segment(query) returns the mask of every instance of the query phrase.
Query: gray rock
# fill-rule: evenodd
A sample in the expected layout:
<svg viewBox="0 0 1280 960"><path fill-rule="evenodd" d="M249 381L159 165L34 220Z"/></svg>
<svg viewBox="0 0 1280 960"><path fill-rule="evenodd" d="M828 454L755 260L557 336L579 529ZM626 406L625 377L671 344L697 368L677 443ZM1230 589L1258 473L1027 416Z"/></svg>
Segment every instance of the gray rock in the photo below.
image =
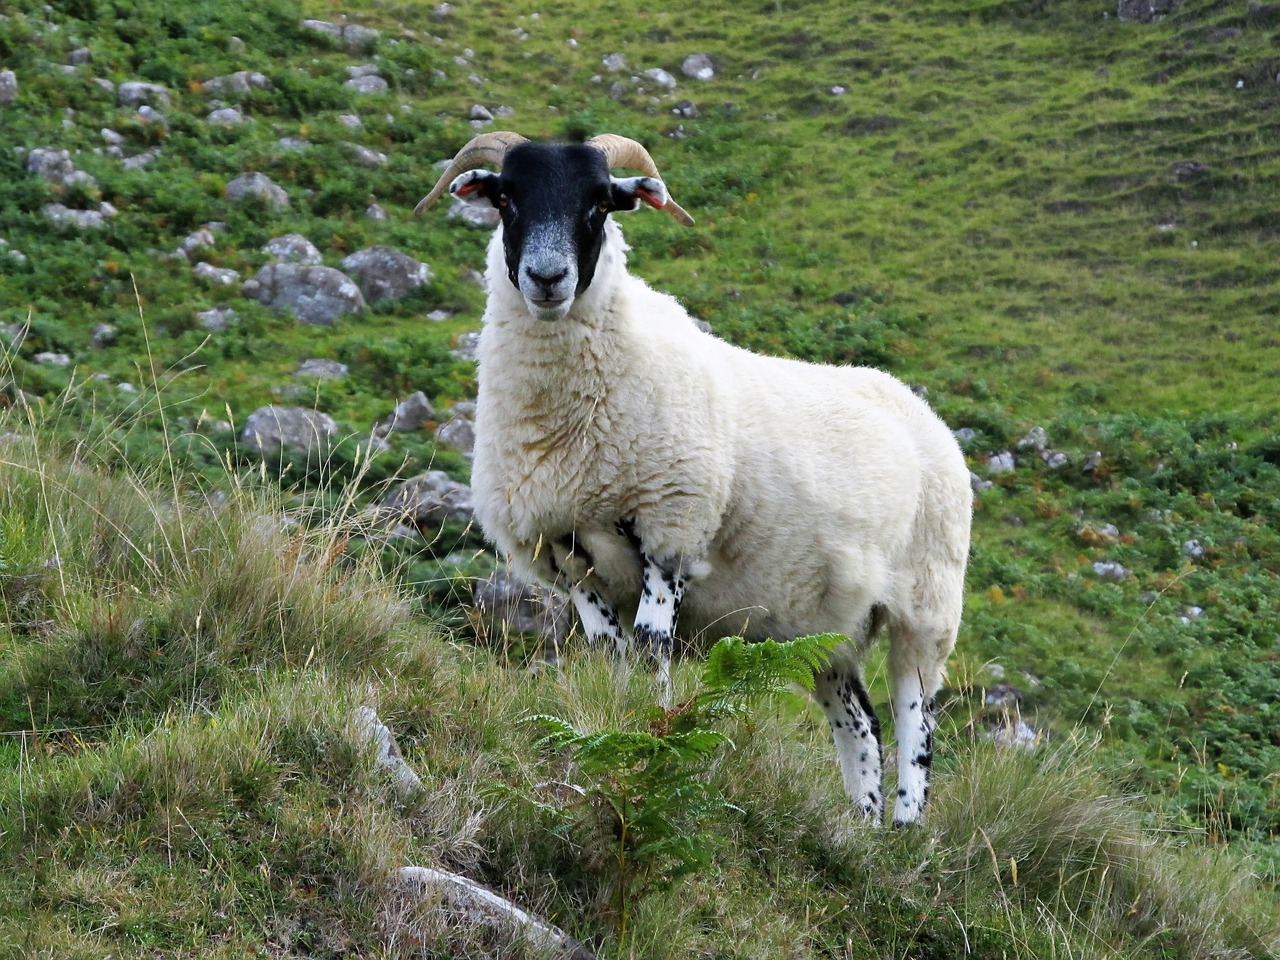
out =
<svg viewBox="0 0 1280 960"><path fill-rule="evenodd" d="M348 313L359 313L365 308L365 301L357 285L341 271L324 266L284 263L271 263L263 267L254 278L245 283L243 292L246 297L257 300L274 310L291 312L304 324L329 325Z"/></svg>
<svg viewBox="0 0 1280 960"><path fill-rule="evenodd" d="M340 124L349 129L358 130L363 128L363 122L359 116L352 114L342 114L337 119Z"/></svg>
<svg viewBox="0 0 1280 960"><path fill-rule="evenodd" d="M366 208L365 215L367 219L378 221L384 221L388 220L389 216L386 210L377 203L372 203Z"/></svg>
<svg viewBox="0 0 1280 960"><path fill-rule="evenodd" d="M361 94L375 94L387 92L389 88L387 81L380 76L366 76L352 77L343 84Z"/></svg>
<svg viewBox="0 0 1280 960"><path fill-rule="evenodd" d="M357 165L372 169L384 166L388 163L387 155L358 144L348 143L344 145Z"/></svg>
<svg viewBox="0 0 1280 960"><path fill-rule="evenodd" d="M1001 451L991 455L988 459L988 470L989 474L997 475L1012 472L1016 466L1016 462L1013 454L1009 451Z"/></svg>
<svg viewBox="0 0 1280 960"><path fill-rule="evenodd" d="M316 358L308 358L303 361L293 375L298 378L308 378L320 380L339 380L348 376L349 372L348 365L330 359Z"/></svg>
<svg viewBox="0 0 1280 960"><path fill-rule="evenodd" d="M171 96L168 89L158 84L139 81L129 81L120 84L116 91L118 102L124 106L136 108L146 105L155 108L168 109L171 105Z"/></svg>
<svg viewBox="0 0 1280 960"><path fill-rule="evenodd" d="M116 86L114 82L106 78L96 77L90 81L96 86L104 92L113 96L116 94Z"/></svg>
<svg viewBox="0 0 1280 960"><path fill-rule="evenodd" d="M1018 717L1011 717L990 729L988 736L998 746L1009 748L1027 750L1034 750L1040 743L1043 737L1030 724Z"/></svg>
<svg viewBox="0 0 1280 960"><path fill-rule="evenodd" d="M1204 558L1206 551L1204 546L1197 539L1190 539L1183 543L1182 547L1182 551L1187 558L1194 560L1199 560Z"/></svg>
<svg viewBox="0 0 1280 960"><path fill-rule="evenodd" d="M627 66L625 58L621 53L613 53L602 57L602 64L607 71L615 73L625 70Z"/></svg>
<svg viewBox="0 0 1280 960"><path fill-rule="evenodd" d="M61 367L67 367L71 365L71 359L67 354L58 352L44 351L35 354L32 359L35 363L45 365Z"/></svg>
<svg viewBox="0 0 1280 960"><path fill-rule="evenodd" d="M140 122L149 125L154 125L164 127L168 126L167 116L149 105L143 105L137 109L136 119Z"/></svg>
<svg viewBox="0 0 1280 960"><path fill-rule="evenodd" d="M0 324L0 336L7 340L11 348L15 350L21 346L25 340L27 335L28 329L26 325L17 323L10 324Z"/></svg>
<svg viewBox="0 0 1280 960"><path fill-rule="evenodd" d="M239 107L225 107L211 111L205 120L212 125L227 127L238 126L244 123L246 119Z"/></svg>
<svg viewBox="0 0 1280 960"><path fill-rule="evenodd" d="M440 309L436 309L427 313L425 318L429 321L434 322L442 322L451 319L454 315L452 312Z"/></svg>
<svg viewBox="0 0 1280 960"><path fill-rule="evenodd" d="M392 248L381 246L376 246L358 251L343 259L342 267L353 279L368 302L400 299L429 282L432 274L428 266Z"/></svg>
<svg viewBox="0 0 1280 960"><path fill-rule="evenodd" d="M301 22L304 28L326 35L337 41L353 52L367 52L375 46L380 36L379 30L351 24L337 24L324 21L308 19Z"/></svg>
<svg viewBox="0 0 1280 960"><path fill-rule="evenodd" d="M238 319L238 314L233 309L221 307L201 311L196 314L199 325L207 331L215 333L224 332L232 322Z"/></svg>
<svg viewBox="0 0 1280 960"><path fill-rule="evenodd" d="M1098 561L1091 564L1095 574L1102 579L1114 582L1120 582L1131 576L1131 572L1117 561Z"/></svg>
<svg viewBox="0 0 1280 960"><path fill-rule="evenodd" d="M1038 452L1043 451L1047 448L1048 444L1047 434L1043 427L1035 426L1030 429L1027 434L1018 441L1016 445L1020 449L1027 449L1034 450Z"/></svg>
<svg viewBox="0 0 1280 960"><path fill-rule="evenodd" d="M80 47L70 51L67 56L67 64L75 66L84 65L92 62L92 51L87 47Z"/></svg>
<svg viewBox="0 0 1280 960"><path fill-rule="evenodd" d="M447 422L439 426L435 433L435 439L437 443L453 447L467 456L473 455L475 440L474 422L466 416L455 416Z"/></svg>
<svg viewBox="0 0 1280 960"><path fill-rule="evenodd" d="M121 162L123 167L130 170L143 168L159 157L160 153L159 148L153 148L136 155L125 159Z"/></svg>
<svg viewBox="0 0 1280 960"><path fill-rule="evenodd" d="M265 75L259 72L245 70L222 76L212 78L203 83L204 92L222 95L244 95L255 89L269 91L274 89L270 79Z"/></svg>
<svg viewBox="0 0 1280 960"><path fill-rule="evenodd" d="M666 71L660 68L650 68L643 71L643 76L658 84L665 89L672 90L676 88L677 82L675 78Z"/></svg>
<svg viewBox="0 0 1280 960"><path fill-rule="evenodd" d="M246 421L241 437L245 443L265 456L273 454L284 448L306 451L324 450L337 432L336 423L329 415L309 408L276 406L272 405L256 409Z"/></svg>
<svg viewBox="0 0 1280 960"><path fill-rule="evenodd" d="M493 229L502 221L498 210L494 208L477 206L455 198L446 214L446 218L460 220L472 226L489 229Z"/></svg>
<svg viewBox="0 0 1280 960"><path fill-rule="evenodd" d="M322 262L321 252L304 236L296 233L290 233L271 239L261 250L279 261L311 265L316 265Z"/></svg>
<svg viewBox="0 0 1280 960"><path fill-rule="evenodd" d="M0 106L12 104L16 101L19 93L19 87L16 75L11 69L0 70Z"/></svg>
<svg viewBox="0 0 1280 960"><path fill-rule="evenodd" d="M437 530L446 521L470 522L474 513L472 493L468 485L452 480L444 471L430 471L422 475L405 481L396 487L378 507L378 514L387 521L406 524L424 532Z"/></svg>
<svg viewBox="0 0 1280 960"><path fill-rule="evenodd" d="M423 392L418 391L398 403L388 422L389 430L397 432L412 432L422 430L427 423L436 419L436 412Z"/></svg>
<svg viewBox="0 0 1280 960"><path fill-rule="evenodd" d="M126 138L119 133L109 128L102 128L100 134L104 142L111 146L120 146L126 142Z"/></svg>
<svg viewBox="0 0 1280 960"><path fill-rule="evenodd" d="M676 104L672 110L672 114L686 119L696 119L700 117L700 112L697 107L692 101L686 100L682 100Z"/></svg>
<svg viewBox="0 0 1280 960"><path fill-rule="evenodd" d="M212 231L207 227L203 227L184 238L179 249L183 255L189 257L201 250L215 246L216 239Z"/></svg>
<svg viewBox="0 0 1280 960"><path fill-rule="evenodd" d="M200 262L193 267L193 275L216 285L229 286L239 281L240 277L239 273L233 269L219 268L205 262Z"/></svg>
<svg viewBox="0 0 1280 960"><path fill-rule="evenodd" d="M491 121L495 118L491 111L481 104L475 104L471 107L470 114L470 120Z"/></svg>
<svg viewBox="0 0 1280 960"><path fill-rule="evenodd" d="M292 136L280 138L277 142L277 146L286 152L301 152L307 149L312 145L306 138Z"/></svg>
<svg viewBox="0 0 1280 960"><path fill-rule="evenodd" d="M263 173L255 172L237 177L227 184L223 195L236 203L252 198L278 209L287 208L290 204L288 194Z"/></svg>
<svg viewBox="0 0 1280 960"><path fill-rule="evenodd" d="M46 204L42 209L42 214L56 226L87 230L103 229L108 218L115 215L115 208L106 203L100 204L98 210L73 210L60 203Z"/></svg>
<svg viewBox="0 0 1280 960"><path fill-rule="evenodd" d="M571 621L566 599L547 589L522 579L507 570L498 570L490 578L476 581L473 586L472 607L478 632L492 644L500 644L512 634L533 634L542 638L545 647L550 653L567 638Z"/></svg>
<svg viewBox="0 0 1280 960"><path fill-rule="evenodd" d="M970 483L972 491L976 494L993 487L994 483L979 476L970 470Z"/></svg>
<svg viewBox="0 0 1280 960"><path fill-rule="evenodd" d="M60 183L75 170L68 150L55 148L37 147L29 152L26 159L26 171L53 183Z"/></svg>
<svg viewBox="0 0 1280 960"><path fill-rule="evenodd" d="M683 62L681 66L681 73L687 77L703 81L715 78L715 67L711 57L706 54L690 54Z"/></svg>
<svg viewBox="0 0 1280 960"><path fill-rule="evenodd" d="M1023 701L1025 697L1024 692L1006 683L996 683L986 690L984 701L985 707L992 710L1007 711L1016 709Z"/></svg>
<svg viewBox="0 0 1280 960"><path fill-rule="evenodd" d="M380 69L378 65L373 63L363 64L346 67L349 78L357 78L367 76L375 76L380 75Z"/></svg>
<svg viewBox="0 0 1280 960"><path fill-rule="evenodd" d="M962 427L953 430L952 432L958 442L962 447L966 446L974 440L977 436L977 430L967 427Z"/></svg>
<svg viewBox="0 0 1280 960"><path fill-rule="evenodd" d="M453 15L455 11L454 5L448 2L442 2L433 8L431 14L432 18L438 21L442 21L447 19Z"/></svg>
<svg viewBox="0 0 1280 960"><path fill-rule="evenodd" d="M1041 453L1041 458L1050 469L1055 470L1062 469L1070 464L1070 456L1066 453L1062 451L1046 450Z"/></svg>
<svg viewBox="0 0 1280 960"><path fill-rule="evenodd" d="M480 336L479 331L460 334L456 340L456 347L451 351L452 355L461 360L475 360Z"/></svg>
<svg viewBox="0 0 1280 960"><path fill-rule="evenodd" d="M24 253L19 250L10 247L7 240L0 238L0 254L12 261L19 264L27 262L28 258Z"/></svg>
<svg viewBox="0 0 1280 960"><path fill-rule="evenodd" d="M103 348L114 344L118 338L119 332L117 327L108 323L100 323L93 328L92 333L92 343L95 348Z"/></svg>

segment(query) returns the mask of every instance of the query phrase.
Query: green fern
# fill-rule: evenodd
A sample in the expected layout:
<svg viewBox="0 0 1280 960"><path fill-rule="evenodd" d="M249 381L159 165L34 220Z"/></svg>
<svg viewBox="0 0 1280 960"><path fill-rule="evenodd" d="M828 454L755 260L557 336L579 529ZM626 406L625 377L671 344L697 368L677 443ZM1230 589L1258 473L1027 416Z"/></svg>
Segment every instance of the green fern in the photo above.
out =
<svg viewBox="0 0 1280 960"><path fill-rule="evenodd" d="M699 691L689 701L670 711L660 711L644 731L585 731L553 715L536 715L526 720L547 730L538 743L544 747L571 752L584 793L580 801L568 807L551 809L567 832L578 828L581 835L609 836L619 940L625 940L630 908L645 894L709 866L720 838L705 828L712 817L737 809L706 783L703 774L730 738L710 725L724 718L744 718L764 701L795 684L811 689L814 672L823 666L830 651L845 638L831 633L783 643L770 640L750 645L739 637L720 640L709 652Z"/></svg>

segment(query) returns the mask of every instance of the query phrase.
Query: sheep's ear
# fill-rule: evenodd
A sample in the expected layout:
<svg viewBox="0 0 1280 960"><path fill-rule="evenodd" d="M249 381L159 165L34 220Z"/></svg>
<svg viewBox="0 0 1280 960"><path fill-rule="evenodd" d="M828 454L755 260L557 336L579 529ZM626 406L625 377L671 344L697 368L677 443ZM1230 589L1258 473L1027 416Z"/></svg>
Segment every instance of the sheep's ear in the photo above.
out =
<svg viewBox="0 0 1280 960"><path fill-rule="evenodd" d="M465 172L454 179L449 186L451 194L464 202L483 207L497 207L500 194L500 177L497 173L478 169Z"/></svg>
<svg viewBox="0 0 1280 960"><path fill-rule="evenodd" d="M652 177L618 178L614 177L612 181L613 197L615 208L620 211L633 211L638 209L641 201L656 209L661 209L667 204L669 197L667 189L662 180Z"/></svg>

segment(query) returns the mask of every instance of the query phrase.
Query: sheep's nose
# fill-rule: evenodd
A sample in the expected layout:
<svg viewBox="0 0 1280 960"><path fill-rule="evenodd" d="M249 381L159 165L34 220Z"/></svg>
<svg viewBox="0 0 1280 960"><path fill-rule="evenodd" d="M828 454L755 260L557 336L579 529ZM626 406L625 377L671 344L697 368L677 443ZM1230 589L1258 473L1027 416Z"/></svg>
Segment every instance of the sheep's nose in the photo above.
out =
<svg viewBox="0 0 1280 960"><path fill-rule="evenodd" d="M526 274L533 281L542 287L549 288L558 283L566 277L568 273L567 268L563 268L553 272L554 268L548 269L545 268L537 270L526 267Z"/></svg>

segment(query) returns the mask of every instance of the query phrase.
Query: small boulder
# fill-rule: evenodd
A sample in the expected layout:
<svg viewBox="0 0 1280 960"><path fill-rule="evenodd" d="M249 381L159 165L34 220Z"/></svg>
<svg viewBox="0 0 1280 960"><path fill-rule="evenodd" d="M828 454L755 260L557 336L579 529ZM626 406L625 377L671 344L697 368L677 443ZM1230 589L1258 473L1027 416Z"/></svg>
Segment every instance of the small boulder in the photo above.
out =
<svg viewBox="0 0 1280 960"><path fill-rule="evenodd" d="M622 71L627 68L626 60L623 54L619 53L613 53L603 57L601 62L606 70L614 73Z"/></svg>
<svg viewBox="0 0 1280 960"><path fill-rule="evenodd" d="M67 354L59 352L44 351L35 354L32 359L37 364L61 367L66 367L70 366L72 361Z"/></svg>
<svg viewBox="0 0 1280 960"><path fill-rule="evenodd" d="M277 312L286 311L293 313L301 323L314 325L329 325L348 313L359 313L365 308L365 301L357 285L342 272L329 267L286 263L271 263L263 267L255 277L244 284L243 295L266 305Z"/></svg>
<svg viewBox="0 0 1280 960"><path fill-rule="evenodd" d="M395 488L378 508L379 515L391 523L406 524L424 532L437 530L446 521L469 522L473 516L472 492L467 485L453 480L444 472L435 470L405 481Z"/></svg>
<svg viewBox="0 0 1280 960"><path fill-rule="evenodd" d="M206 262L199 262L193 269L193 275L216 285L229 286L241 279L239 273L232 269L216 267Z"/></svg>
<svg viewBox="0 0 1280 960"><path fill-rule="evenodd" d="M996 475L1012 472L1015 468L1016 462L1013 454L1008 451L1002 451L991 455L988 459L988 470L989 474Z"/></svg>
<svg viewBox="0 0 1280 960"><path fill-rule="evenodd" d="M389 85L386 80L378 76L367 75L350 78L343 85L361 94L374 94L383 93L389 91Z"/></svg>
<svg viewBox="0 0 1280 960"><path fill-rule="evenodd" d="M227 184L223 195L236 203L252 198L278 209L289 208L290 202L287 192L262 173L255 172L237 177Z"/></svg>
<svg viewBox="0 0 1280 960"><path fill-rule="evenodd" d="M435 439L437 443L453 447L468 457L474 453L475 439L474 421L464 416L456 416L437 428L435 435Z"/></svg>
<svg viewBox="0 0 1280 960"><path fill-rule="evenodd" d="M322 262L321 252L304 236L296 233L290 233L273 238L262 248L263 252L282 262L316 265Z"/></svg>
<svg viewBox="0 0 1280 960"><path fill-rule="evenodd" d="M643 71L643 76L656 83L660 86L667 90L672 90L676 88L677 82L675 78L668 72L660 68L650 68Z"/></svg>
<svg viewBox="0 0 1280 960"><path fill-rule="evenodd" d="M436 412L423 392L418 391L398 403L387 424L389 430L397 432L410 432L422 430L427 423L436 420Z"/></svg>
<svg viewBox="0 0 1280 960"><path fill-rule="evenodd" d="M259 72L245 70L222 76L212 78L203 84L203 88L206 93L212 93L222 95L244 95L255 89L269 91L273 89L273 85L267 76Z"/></svg>
<svg viewBox="0 0 1280 960"><path fill-rule="evenodd" d="M571 621L567 600L552 591L525 580L506 570L498 570L487 579L474 581L472 603L473 621L479 634L492 643L499 643L512 633L533 634L541 638L546 652L550 655L568 637Z"/></svg>
<svg viewBox="0 0 1280 960"><path fill-rule="evenodd" d="M307 358L300 364L294 375L297 378L308 378L320 380L341 380L350 374L348 365L330 359L316 358Z"/></svg>
<svg viewBox="0 0 1280 960"><path fill-rule="evenodd" d="M494 229L501 221L499 210L487 206L483 207L471 204L455 198L446 214L446 219L459 219L472 226L488 229Z"/></svg>
<svg viewBox="0 0 1280 960"><path fill-rule="evenodd" d="M429 282L432 274L428 266L392 248L381 246L375 246L355 252L342 260L342 268L353 278L367 302L400 299Z"/></svg>
<svg viewBox="0 0 1280 960"><path fill-rule="evenodd" d="M254 411L246 421L241 440L266 457L285 448L307 451L324 450L337 432L336 422L328 415L312 409L298 407L266 406Z"/></svg>
<svg viewBox="0 0 1280 960"><path fill-rule="evenodd" d="M689 78L704 81L715 78L715 67L711 57L706 54L690 54L683 62L681 66L681 73Z"/></svg>
<svg viewBox="0 0 1280 960"><path fill-rule="evenodd" d="M309 19L302 22L303 28L331 37L352 52L367 52L375 46L381 35L378 30L353 24L336 24L331 22Z"/></svg>
<svg viewBox="0 0 1280 960"><path fill-rule="evenodd" d="M26 168L28 172L54 184L63 184L76 172L69 151L63 149L39 147L31 150L27 155Z"/></svg>
<svg viewBox="0 0 1280 960"><path fill-rule="evenodd" d="M198 324L208 332L217 333L223 332L230 326L232 322L238 319L238 314L233 309L221 307L201 311L196 314Z"/></svg>
<svg viewBox="0 0 1280 960"><path fill-rule="evenodd" d="M0 106L12 104L18 99L19 87L16 75L11 69L0 70Z"/></svg>
<svg viewBox="0 0 1280 960"><path fill-rule="evenodd" d="M116 91L118 101L121 105L134 108L148 106L153 108L168 109L171 104L171 96L168 89L158 84L139 81L129 81L120 84Z"/></svg>
<svg viewBox="0 0 1280 960"><path fill-rule="evenodd" d="M239 107L225 107L211 111L206 118L208 123L214 126L231 127L238 126L244 123L246 119Z"/></svg>

